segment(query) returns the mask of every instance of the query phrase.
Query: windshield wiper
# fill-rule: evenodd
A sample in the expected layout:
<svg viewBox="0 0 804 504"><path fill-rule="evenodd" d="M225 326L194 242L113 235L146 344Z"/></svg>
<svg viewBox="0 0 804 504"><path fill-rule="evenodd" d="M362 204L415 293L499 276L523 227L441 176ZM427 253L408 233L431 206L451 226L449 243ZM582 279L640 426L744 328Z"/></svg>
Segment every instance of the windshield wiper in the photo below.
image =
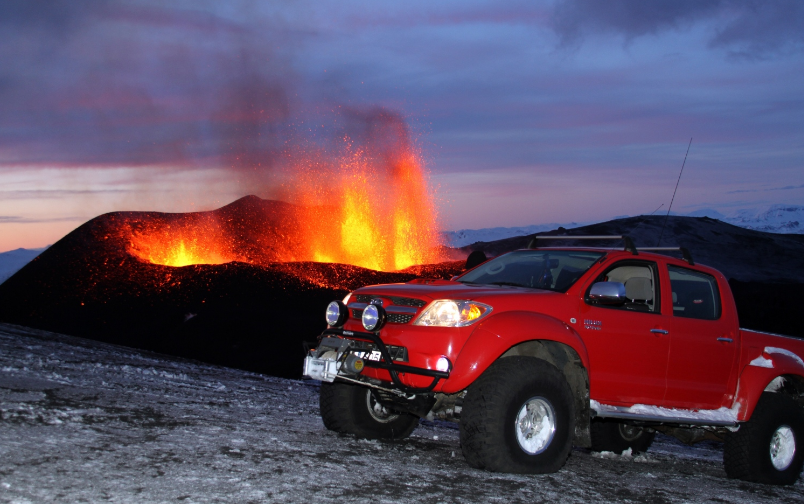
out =
<svg viewBox="0 0 804 504"><path fill-rule="evenodd" d="M523 287L527 288L528 286L522 284L510 282L492 282L487 285L511 286L522 287Z"/></svg>

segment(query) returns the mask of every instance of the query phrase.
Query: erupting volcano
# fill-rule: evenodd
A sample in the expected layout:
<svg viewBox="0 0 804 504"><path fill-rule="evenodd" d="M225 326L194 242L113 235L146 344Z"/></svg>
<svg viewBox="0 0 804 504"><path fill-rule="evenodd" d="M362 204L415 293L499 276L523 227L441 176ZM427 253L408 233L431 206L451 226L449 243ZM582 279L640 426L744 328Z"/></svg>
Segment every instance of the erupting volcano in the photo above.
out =
<svg viewBox="0 0 804 504"><path fill-rule="evenodd" d="M0 321L133 346L281 376L299 376L303 341L312 340L327 326L322 314L328 303L363 285L409 281L419 277L449 278L462 270L463 261L444 262L436 213L426 173L411 142L405 122L390 112L379 110L364 114L345 114L349 133L326 145L305 145L290 153L279 177L284 202L247 196L214 211L188 213L116 212L94 218L63 238L0 286Z"/></svg>
<svg viewBox="0 0 804 504"><path fill-rule="evenodd" d="M384 161L386 169L377 169L376 162L363 150L345 156L334 168L298 166L290 192L297 204L291 206L273 223L253 223L255 227L233 226L232 218L242 220L244 216L218 216L214 214L189 214L181 219L158 218L132 223L127 248L128 253L150 263L177 267L198 264L222 264L236 261L264 265L277 262L317 262L346 264L381 271L396 271L417 265L434 263L440 261L436 211L428 190L422 167L414 155L404 153Z"/></svg>
<svg viewBox="0 0 804 504"><path fill-rule="evenodd" d="M314 243L341 238L358 215L337 211L337 205L308 208L299 205L247 196L214 211L189 213L117 212L98 216L64 237L0 286L0 320L7 322L173 354L280 376L299 376L303 340L313 340L325 326L323 315L327 303L362 285L409 281L421 276L447 278L461 271L463 261L411 266L396 272L383 272L354 265L369 255L340 241L338 247L326 242L318 249ZM417 258L438 257L435 246L410 251L395 245L394 227L388 240L377 238L393 220L388 219L372 229L383 259L371 265L395 268ZM344 256L354 264L324 263ZM410 259L400 259L397 250L409 254ZM326 234L327 224L339 232Z"/></svg>

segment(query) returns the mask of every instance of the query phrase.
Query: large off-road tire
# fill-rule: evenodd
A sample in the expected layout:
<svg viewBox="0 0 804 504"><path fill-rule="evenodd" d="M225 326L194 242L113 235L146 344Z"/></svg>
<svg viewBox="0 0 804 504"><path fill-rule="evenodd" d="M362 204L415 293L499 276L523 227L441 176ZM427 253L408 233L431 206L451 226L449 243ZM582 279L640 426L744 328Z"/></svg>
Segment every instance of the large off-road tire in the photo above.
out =
<svg viewBox="0 0 804 504"><path fill-rule="evenodd" d="M557 368L544 360L530 357L515 356L501 359L490 366L469 388L463 404L460 426L460 441L463 454L468 464L474 467L497 472L524 473L549 473L558 471L565 463L572 445L575 417L573 397L567 381Z"/></svg>
<svg viewBox="0 0 804 504"><path fill-rule="evenodd" d="M326 428L333 431L341 433L348 433L351 426L355 423L353 410L350 403L350 395L352 386L340 383L330 383L322 382L320 389L319 402L321 417Z"/></svg>
<svg viewBox="0 0 804 504"><path fill-rule="evenodd" d="M410 414L391 411L379 404L371 388L345 383L334 382L321 384L319 402L322 419L326 428L337 432L350 434L367 439L402 439L408 437L418 424L419 418Z"/></svg>
<svg viewBox="0 0 804 504"><path fill-rule="evenodd" d="M724 453L724 466L728 477L763 483L779 485L787 485L795 483L800 476L804 462L804 412L792 398L779 394L766 392L761 396L749 421L741 425L738 431L729 435L725 440Z"/></svg>
<svg viewBox="0 0 804 504"><path fill-rule="evenodd" d="M591 450L600 452L607 451L619 454L630 448L634 452L642 453L647 451L651 445L655 437L655 431L613 420L605 419L596 419L591 422L591 439L592 443Z"/></svg>

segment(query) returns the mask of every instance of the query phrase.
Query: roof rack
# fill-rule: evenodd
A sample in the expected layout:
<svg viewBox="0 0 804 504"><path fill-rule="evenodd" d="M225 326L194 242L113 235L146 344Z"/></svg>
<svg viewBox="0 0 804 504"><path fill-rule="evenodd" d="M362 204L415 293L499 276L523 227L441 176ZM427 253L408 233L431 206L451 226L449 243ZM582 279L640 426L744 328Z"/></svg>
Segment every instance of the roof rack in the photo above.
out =
<svg viewBox="0 0 804 504"><path fill-rule="evenodd" d="M589 235L569 236L565 235L559 236L541 235L543 236L534 236L529 243L527 248L532 249L537 249L537 240L623 240L624 244L624 250L630 252L634 255L638 255L638 251L631 238L626 235ZM688 249L684 247L645 247L638 249L644 251L658 252L667 251L677 251L681 252L683 258L689 265L694 265L693 259Z"/></svg>
<svg viewBox="0 0 804 504"><path fill-rule="evenodd" d="M683 247L644 247L639 250L646 251L680 251L684 260L690 265L695 265L691 254L687 248Z"/></svg>
<svg viewBox="0 0 804 504"><path fill-rule="evenodd" d="M545 235L541 236L534 236L527 247L530 249L534 249L538 248L536 244L538 240L554 239L565 240L624 240L624 249L631 252L635 255L638 254L637 250L630 237L623 235L589 235L569 236L565 235L559 236L554 236Z"/></svg>

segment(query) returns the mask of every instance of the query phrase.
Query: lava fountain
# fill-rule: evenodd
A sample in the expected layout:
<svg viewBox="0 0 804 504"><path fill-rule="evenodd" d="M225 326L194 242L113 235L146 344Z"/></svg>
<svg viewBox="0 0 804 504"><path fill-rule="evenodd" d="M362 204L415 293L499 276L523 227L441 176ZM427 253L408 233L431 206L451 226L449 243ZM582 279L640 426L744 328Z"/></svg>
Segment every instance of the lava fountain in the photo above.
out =
<svg viewBox="0 0 804 504"><path fill-rule="evenodd" d="M377 162L360 149L347 155L334 170L321 177L320 170L310 170L301 177L303 181L297 190L300 202L300 233L295 237L306 260L349 264L382 271L396 271L415 265L437 262L439 245L436 214L421 164L412 153L403 153L393 160L387 169L377 169Z"/></svg>
<svg viewBox="0 0 804 504"><path fill-rule="evenodd" d="M334 162L322 163L311 158L293 167L288 192L293 200L292 209L268 230L263 223L232 227L229 219L203 214L183 214L190 217L182 220L146 222L131 231L127 251L141 260L151 263L177 267L195 264L220 264L237 261L255 264L305 261L346 264L382 271L397 271L416 265L440 262L437 216L422 164L410 148L398 150L391 156L372 156L364 149L355 149L347 142L345 153Z"/></svg>

